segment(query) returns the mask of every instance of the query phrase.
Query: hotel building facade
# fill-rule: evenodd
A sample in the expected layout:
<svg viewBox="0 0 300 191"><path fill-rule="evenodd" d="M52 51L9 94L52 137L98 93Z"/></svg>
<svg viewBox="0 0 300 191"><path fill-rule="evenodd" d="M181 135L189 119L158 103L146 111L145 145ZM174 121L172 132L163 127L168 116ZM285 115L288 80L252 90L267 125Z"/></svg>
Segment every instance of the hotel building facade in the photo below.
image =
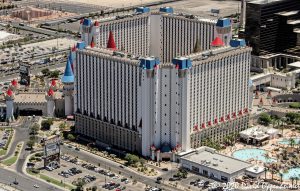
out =
<svg viewBox="0 0 300 191"><path fill-rule="evenodd" d="M75 110L76 132L93 139L98 143L126 150L159 159L164 158L171 158L172 154L185 151L201 146L203 140L208 138L220 143L226 135L243 130L248 127L249 90L250 56L251 48L246 47L243 40L231 40L231 24L229 19L210 20L200 19L194 16L173 13L173 8L161 8L159 12L151 13L144 9L133 15L93 22L87 19L82 21L82 42L77 43L76 60L74 65L75 85L74 105ZM196 44L198 48L195 52Z"/></svg>

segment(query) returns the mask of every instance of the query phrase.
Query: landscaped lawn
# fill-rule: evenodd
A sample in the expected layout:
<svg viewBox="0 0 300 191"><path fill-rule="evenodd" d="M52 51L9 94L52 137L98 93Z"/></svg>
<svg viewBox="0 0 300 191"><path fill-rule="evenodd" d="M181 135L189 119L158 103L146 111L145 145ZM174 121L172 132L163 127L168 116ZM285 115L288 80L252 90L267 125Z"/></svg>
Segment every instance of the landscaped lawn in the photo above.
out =
<svg viewBox="0 0 300 191"><path fill-rule="evenodd" d="M18 158L18 156L13 156L3 161L2 164L7 165L5 166L10 166L15 163Z"/></svg>
<svg viewBox="0 0 300 191"><path fill-rule="evenodd" d="M47 176L42 174L39 174L39 177L44 180L51 183L61 187L65 187L69 189L70 190L74 189L75 187L68 184L65 184L60 181Z"/></svg>
<svg viewBox="0 0 300 191"><path fill-rule="evenodd" d="M0 156L5 155L6 154L7 150L3 149L0 149Z"/></svg>
<svg viewBox="0 0 300 191"><path fill-rule="evenodd" d="M14 156L11 157L3 161L2 164L7 165L5 166L10 166L14 164L17 160L19 156L19 154L21 150L23 143L19 143L16 147L16 149L14 153Z"/></svg>

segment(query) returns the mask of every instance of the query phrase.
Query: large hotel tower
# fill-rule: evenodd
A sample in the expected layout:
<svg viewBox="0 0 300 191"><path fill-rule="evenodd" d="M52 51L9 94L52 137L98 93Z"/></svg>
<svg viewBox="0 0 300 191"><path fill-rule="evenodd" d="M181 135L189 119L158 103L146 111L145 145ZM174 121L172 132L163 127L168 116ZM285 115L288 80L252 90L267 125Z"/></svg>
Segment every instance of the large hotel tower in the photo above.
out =
<svg viewBox="0 0 300 191"><path fill-rule="evenodd" d="M75 85L75 94L74 99L75 107L76 132L80 134L93 139L99 144L112 146L118 148L140 153L145 156L161 158L169 158L173 154L199 147L207 139L220 143L226 135L246 129L248 125L250 58L251 48L246 47L243 40L231 39L231 20L225 18L214 20L202 19L192 15L176 14L171 7L165 7L156 12L150 12L148 8L138 8L136 14L113 17L93 22L87 18L81 21L82 42L77 43L76 60L74 65Z"/></svg>

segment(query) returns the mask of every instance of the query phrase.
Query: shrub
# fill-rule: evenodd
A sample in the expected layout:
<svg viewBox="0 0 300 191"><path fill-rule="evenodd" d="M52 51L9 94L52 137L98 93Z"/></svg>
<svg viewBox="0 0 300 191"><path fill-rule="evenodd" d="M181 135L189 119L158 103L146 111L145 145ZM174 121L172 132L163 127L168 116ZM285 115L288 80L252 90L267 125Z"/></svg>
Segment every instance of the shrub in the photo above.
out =
<svg viewBox="0 0 300 191"><path fill-rule="evenodd" d="M291 108L298 109L300 108L300 102L294 102L296 103L292 103L288 106Z"/></svg>

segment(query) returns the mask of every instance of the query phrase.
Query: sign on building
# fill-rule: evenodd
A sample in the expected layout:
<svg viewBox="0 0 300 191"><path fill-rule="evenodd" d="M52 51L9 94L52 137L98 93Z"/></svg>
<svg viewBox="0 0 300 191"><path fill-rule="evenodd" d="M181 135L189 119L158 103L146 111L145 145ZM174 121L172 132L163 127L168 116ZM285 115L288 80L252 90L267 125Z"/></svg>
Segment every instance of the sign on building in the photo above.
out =
<svg viewBox="0 0 300 191"><path fill-rule="evenodd" d="M20 79L20 84L23 85L29 86L30 84L30 65L26 62L22 62L24 63L20 64L20 68L19 70L21 81Z"/></svg>

